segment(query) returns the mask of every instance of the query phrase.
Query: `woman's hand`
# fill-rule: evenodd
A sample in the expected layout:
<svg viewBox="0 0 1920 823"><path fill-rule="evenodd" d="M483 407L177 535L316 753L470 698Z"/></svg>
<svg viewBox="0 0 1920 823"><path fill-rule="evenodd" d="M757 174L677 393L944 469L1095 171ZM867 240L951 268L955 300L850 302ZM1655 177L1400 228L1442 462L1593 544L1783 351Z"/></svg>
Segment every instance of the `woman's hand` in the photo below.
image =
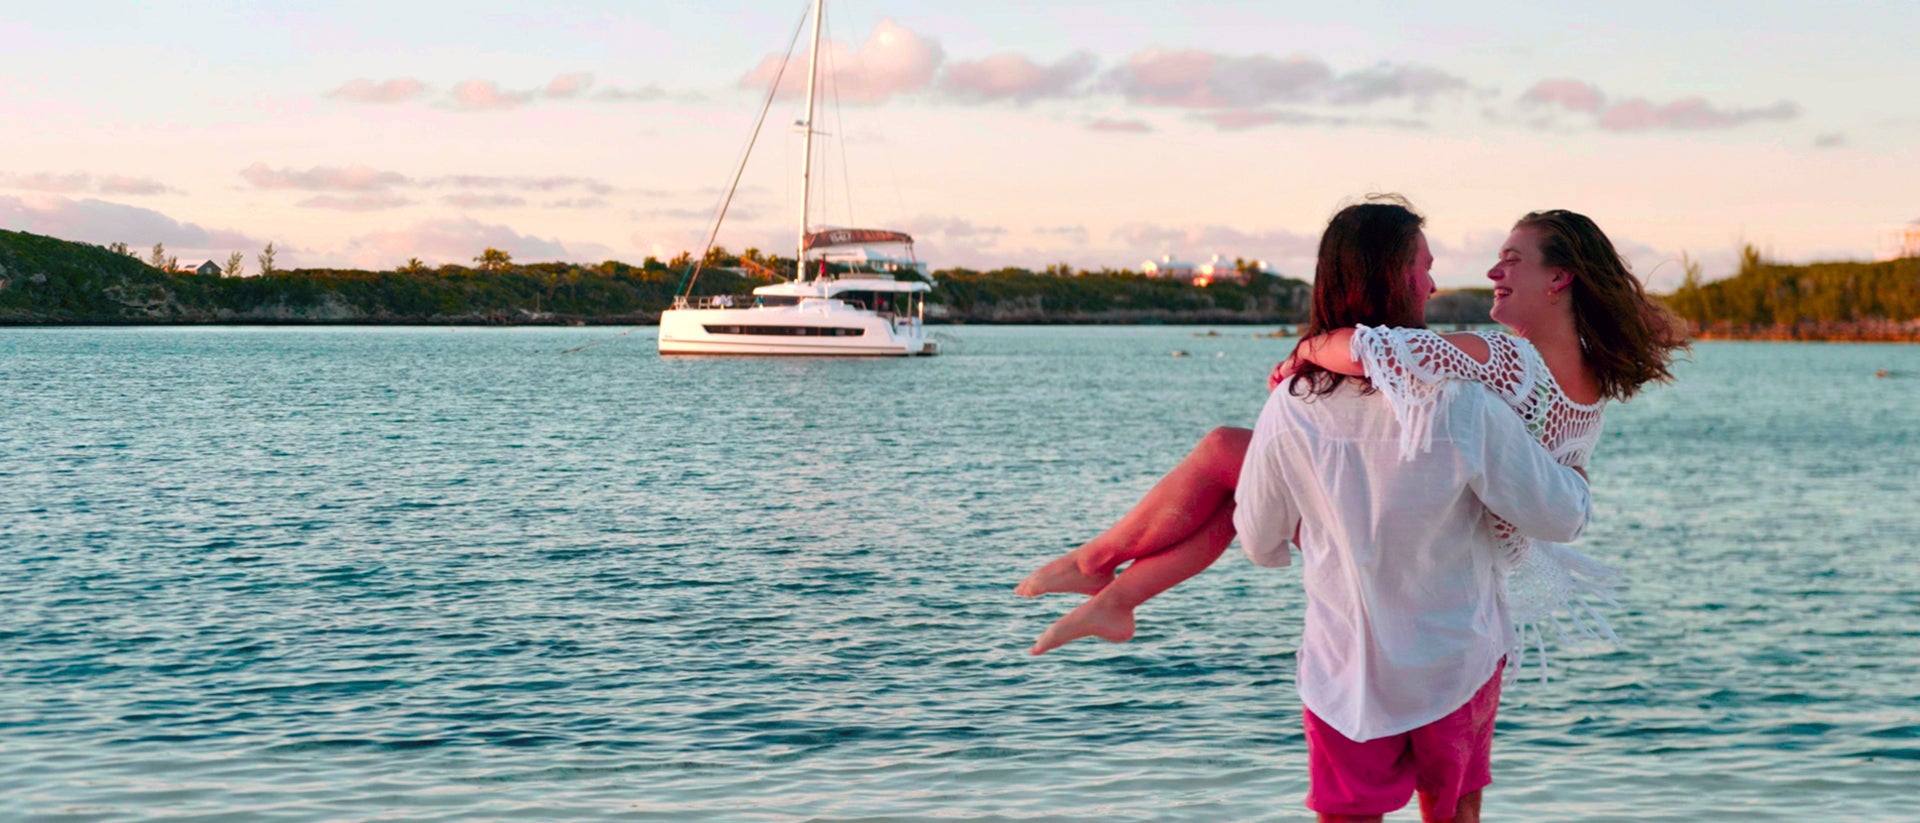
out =
<svg viewBox="0 0 1920 823"><path fill-rule="evenodd" d="M1298 367L1297 360L1294 355L1290 355L1287 359L1276 365L1270 373L1267 387L1270 392L1277 388L1280 383L1292 376Z"/></svg>

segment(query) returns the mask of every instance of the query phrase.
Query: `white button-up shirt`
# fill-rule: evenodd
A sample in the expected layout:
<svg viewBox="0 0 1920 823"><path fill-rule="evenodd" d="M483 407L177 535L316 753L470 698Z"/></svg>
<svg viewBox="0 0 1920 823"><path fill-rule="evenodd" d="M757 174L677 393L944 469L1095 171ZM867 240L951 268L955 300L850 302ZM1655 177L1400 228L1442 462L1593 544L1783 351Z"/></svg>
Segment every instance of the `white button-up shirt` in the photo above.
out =
<svg viewBox="0 0 1920 823"><path fill-rule="evenodd" d="M1449 383L1432 416L1432 449L1401 461L1399 424L1386 398L1347 384L1327 397L1295 397L1285 383L1271 393L1258 422L1238 480L1234 523L1247 556L1263 566L1287 566L1297 524L1307 605L1296 682L1304 705L1348 738L1361 741L1402 733L1438 720L1466 703L1490 677L1514 638L1497 568L1497 546L1484 515L1488 509L1533 538L1567 542L1579 537L1591 507L1589 486L1577 472L1557 464L1509 408L1477 383Z"/></svg>

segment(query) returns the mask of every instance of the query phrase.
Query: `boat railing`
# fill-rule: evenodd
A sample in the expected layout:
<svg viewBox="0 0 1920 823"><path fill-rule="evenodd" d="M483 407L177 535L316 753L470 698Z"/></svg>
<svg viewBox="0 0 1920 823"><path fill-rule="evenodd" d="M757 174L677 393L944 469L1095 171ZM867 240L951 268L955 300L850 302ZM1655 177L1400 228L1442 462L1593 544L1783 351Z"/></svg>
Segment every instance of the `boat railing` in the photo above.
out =
<svg viewBox="0 0 1920 823"><path fill-rule="evenodd" d="M758 302L755 297L722 294L718 295L690 296L677 298L675 308L709 309L744 308L755 306Z"/></svg>

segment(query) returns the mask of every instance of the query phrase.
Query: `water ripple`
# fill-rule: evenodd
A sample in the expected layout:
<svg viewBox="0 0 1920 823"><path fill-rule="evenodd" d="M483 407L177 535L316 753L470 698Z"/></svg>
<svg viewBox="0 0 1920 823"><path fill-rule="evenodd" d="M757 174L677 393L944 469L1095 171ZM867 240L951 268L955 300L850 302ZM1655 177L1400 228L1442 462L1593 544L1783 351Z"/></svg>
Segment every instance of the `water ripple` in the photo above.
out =
<svg viewBox="0 0 1920 823"><path fill-rule="evenodd" d="M1076 646L1035 661L1023 649L1069 599L1017 600L1007 590L1027 569L1118 515L1209 427L1252 419L1275 345L1244 335L1207 339L1223 356L1167 359L1166 350L1193 347L1192 329L957 329L965 355L908 362L658 359L645 340L560 356L593 330L283 329L0 330L0 607L0 817L11 819L810 820L1293 820L1307 781L1292 669L1301 608L1294 573L1256 569L1235 557L1145 608L1133 644ZM1920 370L1915 347L1704 344L1677 384L1612 410L1594 466L1598 515L1584 546L1622 567L1630 585L1616 619L1624 644L1560 652L1553 681L1508 688L1488 805L1508 818L1593 820L1796 819L1810 796L1834 819L1910 820L1911 787L1920 783L1920 569L1909 505L1920 493L1910 421L1920 382L1872 380L1875 369Z"/></svg>

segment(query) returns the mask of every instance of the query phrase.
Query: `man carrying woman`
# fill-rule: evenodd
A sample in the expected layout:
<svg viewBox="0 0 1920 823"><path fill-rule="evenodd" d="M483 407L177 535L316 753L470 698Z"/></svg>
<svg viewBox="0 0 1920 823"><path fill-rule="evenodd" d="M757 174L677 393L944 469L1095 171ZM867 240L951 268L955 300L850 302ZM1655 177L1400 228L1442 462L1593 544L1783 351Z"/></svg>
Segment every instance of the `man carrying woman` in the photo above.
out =
<svg viewBox="0 0 1920 823"><path fill-rule="evenodd" d="M1601 400L1627 397L1648 380L1666 379L1671 350L1685 344L1589 220L1567 212L1532 213L1517 226L1490 277L1496 281L1496 318L1541 341L1547 356L1511 335L1439 336L1418 328L1432 283L1422 219L1398 199L1350 205L1334 217L1322 239L1307 334L1253 431L1218 429L1117 527L1023 581L1022 595L1074 590L1094 597L1044 634L1035 653L1088 634L1119 641L1130 635L1132 606L1207 567L1237 531L1249 556L1266 565L1284 565L1297 527L1308 598L1299 677L1309 743L1311 782L1308 804L1326 819L1364 819L1401 807L1417 791L1427 820L1477 819L1480 790L1489 782L1488 760L1499 676L1516 638L1507 603L1506 574L1529 554L1530 540L1569 541L1584 527L1590 502L1581 466L1597 437ZM1138 562L1118 579L1111 571L1126 559Z"/></svg>

